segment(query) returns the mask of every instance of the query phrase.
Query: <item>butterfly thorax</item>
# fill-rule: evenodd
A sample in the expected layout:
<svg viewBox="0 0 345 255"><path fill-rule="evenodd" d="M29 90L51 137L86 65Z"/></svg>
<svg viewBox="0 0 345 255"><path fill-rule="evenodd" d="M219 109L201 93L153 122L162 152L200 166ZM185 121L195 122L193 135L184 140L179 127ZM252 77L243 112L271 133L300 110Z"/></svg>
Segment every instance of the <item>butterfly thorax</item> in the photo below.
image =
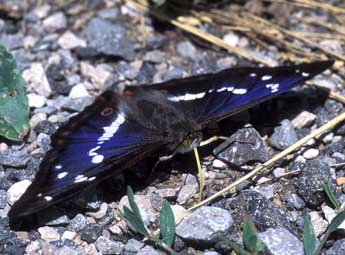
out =
<svg viewBox="0 0 345 255"><path fill-rule="evenodd" d="M189 112L184 109L183 110L171 102L167 100L166 96L157 91L149 91L149 93L140 91L136 93L135 102L137 110L135 114L137 119L139 119L143 126L155 132L158 137L166 139L167 144L166 148L173 153L185 153L190 151L199 145L202 139L201 128L199 124L195 121Z"/></svg>
<svg viewBox="0 0 345 255"><path fill-rule="evenodd" d="M187 135L184 140L180 143L176 149L175 153L186 153L191 151L195 148L199 146L202 140L202 133L198 131L196 131Z"/></svg>

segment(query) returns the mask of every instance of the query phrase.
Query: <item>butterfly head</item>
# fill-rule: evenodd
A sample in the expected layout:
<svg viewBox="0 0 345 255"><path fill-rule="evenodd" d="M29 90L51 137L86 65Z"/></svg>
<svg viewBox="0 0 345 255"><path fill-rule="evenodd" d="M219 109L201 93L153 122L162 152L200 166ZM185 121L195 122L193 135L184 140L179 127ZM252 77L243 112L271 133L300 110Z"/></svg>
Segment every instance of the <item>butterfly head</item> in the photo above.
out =
<svg viewBox="0 0 345 255"><path fill-rule="evenodd" d="M186 153L191 151L195 148L199 146L201 141L202 141L202 133L199 131L194 131L196 132L191 132L187 135L179 146L178 145L177 152L180 153Z"/></svg>

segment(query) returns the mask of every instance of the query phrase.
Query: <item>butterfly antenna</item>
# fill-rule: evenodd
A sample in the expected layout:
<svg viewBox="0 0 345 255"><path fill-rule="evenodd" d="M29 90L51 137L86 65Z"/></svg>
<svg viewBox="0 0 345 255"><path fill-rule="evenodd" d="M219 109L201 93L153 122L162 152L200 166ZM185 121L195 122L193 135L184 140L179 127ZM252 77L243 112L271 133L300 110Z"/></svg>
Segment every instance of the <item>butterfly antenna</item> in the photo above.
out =
<svg viewBox="0 0 345 255"><path fill-rule="evenodd" d="M199 154L197 148L194 148L194 153L197 165L198 170L199 184L200 188L199 189L199 202L203 201L202 200L203 190L204 182L204 178L200 161Z"/></svg>
<svg viewBox="0 0 345 255"><path fill-rule="evenodd" d="M166 161L174 157L176 153L172 153L174 154L164 156L160 156L159 158L154 165L151 170L150 176L152 176L157 167L158 167L159 163Z"/></svg>

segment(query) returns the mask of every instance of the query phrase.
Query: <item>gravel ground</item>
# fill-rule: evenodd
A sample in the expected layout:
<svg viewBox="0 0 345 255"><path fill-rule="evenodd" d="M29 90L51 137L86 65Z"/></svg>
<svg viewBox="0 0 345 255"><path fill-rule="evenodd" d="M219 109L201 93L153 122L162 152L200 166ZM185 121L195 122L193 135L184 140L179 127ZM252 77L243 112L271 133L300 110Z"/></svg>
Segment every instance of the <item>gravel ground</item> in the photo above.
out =
<svg viewBox="0 0 345 255"><path fill-rule="evenodd" d="M30 5L24 12L23 1L9 1L0 5L2 12L0 20L0 42L9 48L19 62L27 88L31 114L30 121L31 131L25 143L13 143L6 141L0 142L0 254L165 254L151 243L140 242L140 236L129 235L127 223L119 217L117 209L126 203L125 188L129 184L134 188L136 201L142 210L147 227L154 230L158 225L159 213L163 198L168 199L177 215L197 202L198 185L193 154L182 155L160 167L150 176L150 162L143 163L67 201L47 209L19 224L10 225L7 212L34 178L40 162L50 147L50 136L65 122L92 102L99 93L107 89L121 90L124 86L158 82L197 74L215 72L232 66L255 65L226 52L205 47L203 43L171 27L155 21L148 15L143 16L129 5L118 1L106 1L96 0L86 4L75 3L60 5L54 2ZM266 249L267 254L303 254L302 234L303 226L303 216L309 215L318 238L322 236L335 213L333 207L326 201L322 182L326 176L330 182L339 201L345 202L345 186L336 182L344 176L344 170L334 164L345 162L345 126L340 126L310 141L294 154L276 163L272 172L241 184L235 191L210 205L199 208L178 225L174 248L177 252L185 252L189 249L198 254L229 254L231 248L221 238L243 243L241 227L244 215L250 215L254 220ZM205 198L215 193L246 173L259 163L264 162L345 110L341 103L324 97L305 87L300 87L293 91L220 123L217 129L223 135L229 136L229 140L201 149L202 165L205 176ZM247 38L235 33L230 33L222 36L227 43L246 49L264 57L273 58L277 51L273 46L272 52L260 49L251 44ZM338 73L329 70L313 79L316 84L344 93L344 72ZM326 245L325 254L345 254L345 239L340 235L335 235ZM328 19L327 12L312 13L302 8L295 15L309 15L315 19ZM344 44L326 39L324 43L344 54ZM281 175L295 170L300 172L281 177ZM250 142L243 143L242 136L250 138ZM299 25L291 22L291 26L298 29ZM345 224L339 228L345 231Z"/></svg>

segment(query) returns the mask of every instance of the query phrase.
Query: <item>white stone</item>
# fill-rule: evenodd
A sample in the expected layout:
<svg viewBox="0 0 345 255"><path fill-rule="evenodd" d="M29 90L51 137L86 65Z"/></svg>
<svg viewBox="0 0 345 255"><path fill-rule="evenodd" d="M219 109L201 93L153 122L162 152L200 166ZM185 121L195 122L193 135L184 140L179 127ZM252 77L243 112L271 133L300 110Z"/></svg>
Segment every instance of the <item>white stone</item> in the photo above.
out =
<svg viewBox="0 0 345 255"><path fill-rule="evenodd" d="M91 212L87 213L87 215L92 217L96 219L100 219L104 217L105 216L108 209L108 204L104 202L103 202L100 207L98 211L96 212Z"/></svg>
<svg viewBox="0 0 345 255"><path fill-rule="evenodd" d="M337 214L335 210L328 206L322 206L322 208L321 208L323 213L325 217L328 222L328 223L332 223L331 222ZM344 222L337 228L340 229L344 229L345 231L345 222Z"/></svg>
<svg viewBox="0 0 345 255"><path fill-rule="evenodd" d="M310 149L309 149L303 153L303 157L306 159L312 159L316 158L319 154L319 150L317 149L312 148Z"/></svg>
<svg viewBox="0 0 345 255"><path fill-rule="evenodd" d="M86 47L87 45L86 41L78 37L73 33L71 31L67 31L63 34L62 34L58 40L58 44L59 44L61 48L68 50L79 47Z"/></svg>
<svg viewBox="0 0 345 255"><path fill-rule="evenodd" d="M36 108L40 108L44 106L46 101L45 102L45 98L42 96L38 95L34 93L31 93L27 95L29 104L29 107Z"/></svg>
<svg viewBox="0 0 345 255"><path fill-rule="evenodd" d="M77 233L73 231L67 231L69 230L65 231L62 235L61 240L67 239L72 240L76 239L77 235L78 235Z"/></svg>
<svg viewBox="0 0 345 255"><path fill-rule="evenodd" d="M28 88L28 91L35 92L40 95L45 97L49 97L52 92L50 85L46 76L46 74L42 64L38 63L32 63L30 68L23 71L23 77L25 81Z"/></svg>
<svg viewBox="0 0 345 255"><path fill-rule="evenodd" d="M33 10L33 13L37 18L42 19L46 17L47 17L48 14L51 8L51 6L46 4L45 4L43 5L42 5L38 7Z"/></svg>
<svg viewBox="0 0 345 255"><path fill-rule="evenodd" d="M38 114L34 114L31 118L29 122L31 128L35 128L40 122L46 120L47 118L47 114L45 113L36 113Z"/></svg>
<svg viewBox="0 0 345 255"><path fill-rule="evenodd" d="M328 226L328 222L321 217L318 212L314 211L309 213L310 218L314 231L314 232L317 237L323 234L326 230Z"/></svg>
<svg viewBox="0 0 345 255"><path fill-rule="evenodd" d="M46 227L42 227L38 228L38 232L40 233L42 239L49 242L52 241L56 241L60 239L60 236L56 229L48 226L44 226Z"/></svg>
<svg viewBox="0 0 345 255"><path fill-rule="evenodd" d="M34 46L38 40L38 38L31 35L27 35L29 36L25 36L23 40L24 48L27 49L34 47Z"/></svg>
<svg viewBox="0 0 345 255"><path fill-rule="evenodd" d="M8 189L7 194L7 200L10 205L13 205L15 202L19 200L19 199L24 193L31 183L31 181L27 180L23 180L14 184Z"/></svg>
<svg viewBox="0 0 345 255"><path fill-rule="evenodd" d="M324 136L322 136L322 141L326 144L331 143L333 139L334 135L334 134L335 133L331 132L329 133Z"/></svg>
<svg viewBox="0 0 345 255"><path fill-rule="evenodd" d="M117 224L112 225L109 227L109 231L113 234L118 235L122 235L123 233L127 228L127 224L125 220L122 220L116 223Z"/></svg>
<svg viewBox="0 0 345 255"><path fill-rule="evenodd" d="M81 83L80 83L76 85L72 87L72 88L69 94L69 97L74 98L78 98L83 97L90 96L90 95L83 84Z"/></svg>
<svg viewBox="0 0 345 255"><path fill-rule="evenodd" d="M41 248L42 247L40 241L36 240L35 240L33 241L32 241L27 245L25 250L26 254L37 254L38 252Z"/></svg>
<svg viewBox="0 0 345 255"><path fill-rule="evenodd" d="M175 220L181 218L186 215L187 210L183 207L177 204L173 205L171 205L172 210L174 215Z"/></svg>
<svg viewBox="0 0 345 255"><path fill-rule="evenodd" d="M307 111L303 111L292 120L292 125L293 123L294 128L301 128L306 127L312 124L316 119L316 115Z"/></svg>
<svg viewBox="0 0 345 255"><path fill-rule="evenodd" d="M239 41L240 40L238 35L237 35L232 32L231 32L227 34L223 37L223 41L229 45L235 47L238 45Z"/></svg>
<svg viewBox="0 0 345 255"><path fill-rule="evenodd" d="M90 79L95 89L104 89L104 86L106 81L110 75L111 74L106 68L104 65L99 65L96 67L93 66L85 62L82 62L80 65L80 70L82 75Z"/></svg>
<svg viewBox="0 0 345 255"><path fill-rule="evenodd" d="M44 27L46 31L52 32L63 29L65 28L67 24L67 20L66 17L63 12L58 12L49 16L43 20L43 27Z"/></svg>
<svg viewBox="0 0 345 255"><path fill-rule="evenodd" d="M215 159L212 164L212 165L214 168L223 169L227 167L227 166L223 161L216 159Z"/></svg>

